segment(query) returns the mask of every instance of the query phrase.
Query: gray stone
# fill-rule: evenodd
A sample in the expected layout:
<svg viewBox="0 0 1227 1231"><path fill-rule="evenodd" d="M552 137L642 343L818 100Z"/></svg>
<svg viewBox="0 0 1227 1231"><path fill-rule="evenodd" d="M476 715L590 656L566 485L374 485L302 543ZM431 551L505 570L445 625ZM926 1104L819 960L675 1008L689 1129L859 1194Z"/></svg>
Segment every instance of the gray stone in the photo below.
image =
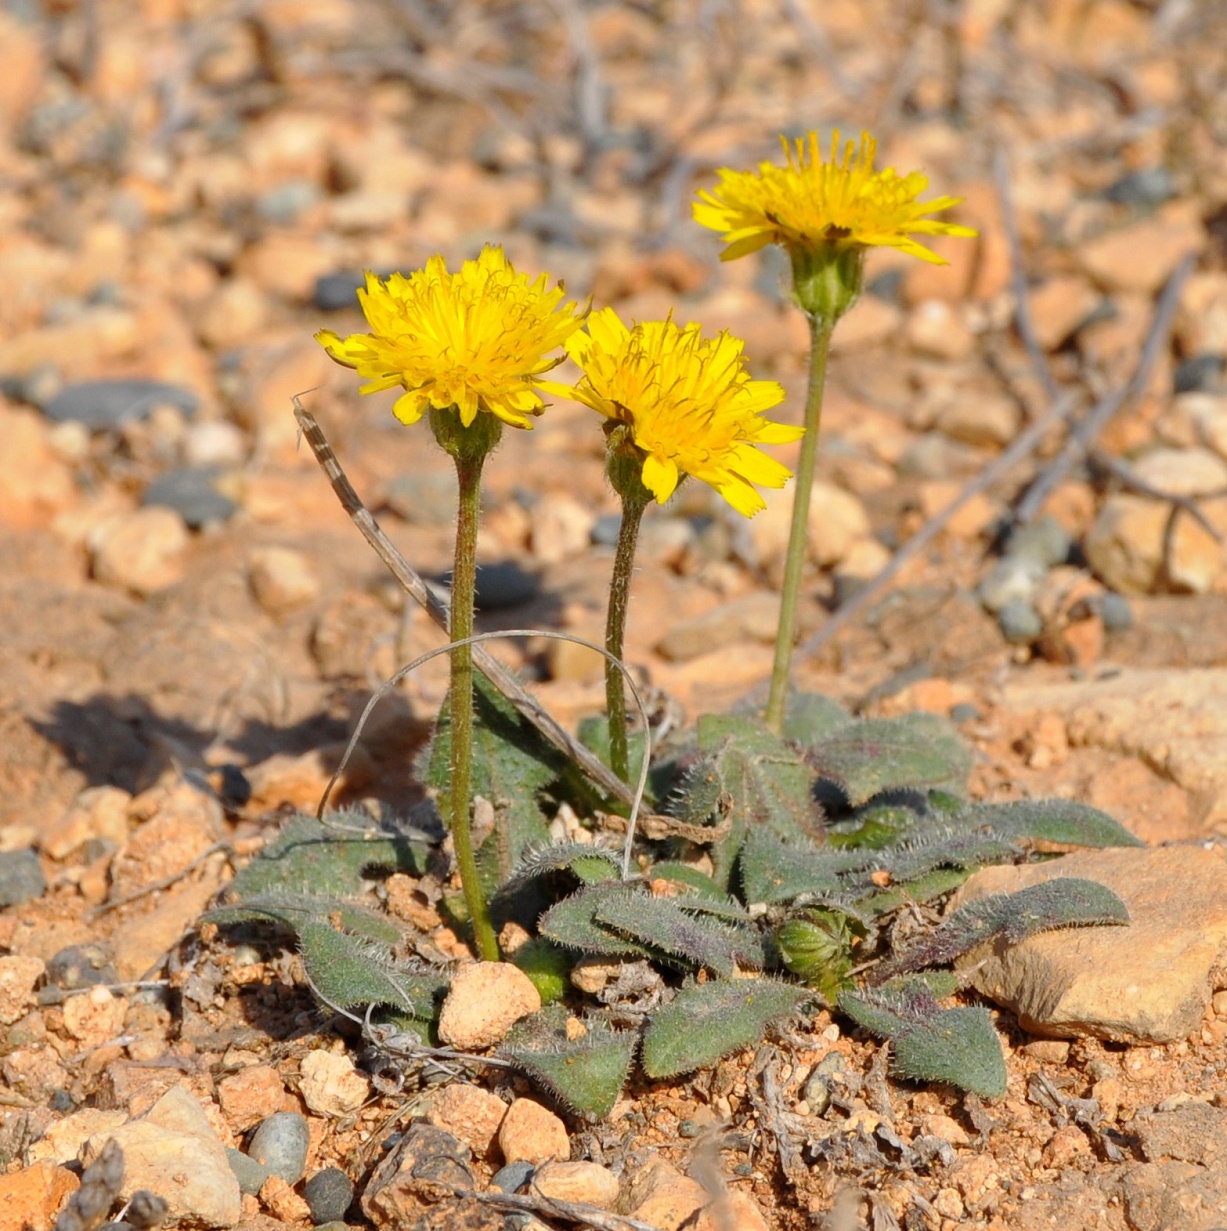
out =
<svg viewBox="0 0 1227 1231"><path fill-rule="evenodd" d="M534 1165L525 1161L519 1161L507 1165L500 1169L491 1179L491 1186L499 1189L505 1193L516 1193L528 1182L535 1169Z"/></svg>
<svg viewBox="0 0 1227 1231"><path fill-rule="evenodd" d="M1045 570L1067 562L1072 545L1071 537L1062 524L1051 516L1045 516L1032 523L1018 527L1010 534L1006 556L1033 562Z"/></svg>
<svg viewBox="0 0 1227 1231"><path fill-rule="evenodd" d="M995 614L1000 612L1011 602L1031 603L1035 597L1046 570L1044 566L1031 559L1012 555L1001 558L981 582L976 593L985 609Z"/></svg>
<svg viewBox="0 0 1227 1231"><path fill-rule="evenodd" d="M62 948L48 960L46 974L49 983L65 990L74 990L101 984L118 983L119 976L112 962L112 953L95 941Z"/></svg>
<svg viewBox="0 0 1227 1231"><path fill-rule="evenodd" d="M621 515L616 513L600 515L594 523L591 534L591 540L594 545L610 547L616 546L619 537L621 524Z"/></svg>
<svg viewBox="0 0 1227 1231"><path fill-rule="evenodd" d="M1043 619L1037 610L1029 603L1019 600L1010 600L997 614L998 623L1005 640L1012 644L1029 644L1038 638L1043 630Z"/></svg>
<svg viewBox="0 0 1227 1231"><path fill-rule="evenodd" d="M337 1168L326 1168L314 1174L304 1185L302 1194L308 1205L313 1219L318 1224L342 1220L354 1197L354 1185L345 1172Z"/></svg>
<svg viewBox="0 0 1227 1231"><path fill-rule="evenodd" d="M25 848L13 851L0 852L0 908L16 905L37 899L47 889L38 854L33 849Z"/></svg>
<svg viewBox="0 0 1227 1231"><path fill-rule="evenodd" d="M1098 613L1106 632L1113 633L1125 632L1131 629L1135 624L1132 606L1124 596L1108 590L1099 598Z"/></svg>
<svg viewBox="0 0 1227 1231"><path fill-rule="evenodd" d="M383 503L410 525L454 525L457 515L458 501L456 476L450 471L404 473L395 477L387 484Z"/></svg>
<svg viewBox="0 0 1227 1231"><path fill-rule="evenodd" d="M159 405L173 405L189 418L198 410L199 398L190 390L167 382L139 379L117 379L84 382L68 386L49 400L43 409L46 416L56 422L78 421L95 430L113 429L124 423L147 418L151 411Z"/></svg>
<svg viewBox="0 0 1227 1231"><path fill-rule="evenodd" d="M239 1184L240 1192L246 1195L253 1195L257 1193L271 1174L270 1170L240 1150L228 1147L226 1152L229 1165Z"/></svg>
<svg viewBox="0 0 1227 1231"><path fill-rule="evenodd" d="M315 203L321 197L320 187L308 180L296 178L277 185L262 195L256 202L256 209L260 216L278 225L291 225L303 211ZM356 303L351 290L351 305Z"/></svg>
<svg viewBox="0 0 1227 1231"><path fill-rule="evenodd" d="M316 281L314 292L314 303L316 308L325 311L337 311L359 308L356 290L364 285L364 278L362 274L345 271L322 275Z"/></svg>
<svg viewBox="0 0 1227 1231"><path fill-rule="evenodd" d="M1184 359L1176 367L1173 374L1173 393L1178 394L1193 392L1214 392L1221 387L1227 365L1227 359L1224 355L1208 352Z"/></svg>
<svg viewBox="0 0 1227 1231"><path fill-rule="evenodd" d="M1168 168L1160 166L1128 172L1103 191L1103 198L1114 203L1138 209L1151 209L1163 204L1177 195L1178 190L1171 172Z"/></svg>
<svg viewBox="0 0 1227 1231"><path fill-rule="evenodd" d="M304 1173L310 1141L308 1121L298 1112L278 1112L262 1121L253 1134L247 1150L248 1155L273 1174L279 1176L291 1185L297 1183Z"/></svg>
<svg viewBox="0 0 1227 1231"><path fill-rule="evenodd" d="M540 578L524 569L515 561L507 560L479 566L477 570L476 587L476 608L481 611L493 611L520 606L535 599L540 591Z"/></svg>
<svg viewBox="0 0 1227 1231"><path fill-rule="evenodd" d="M223 491L224 473L215 467L184 467L165 472L151 483L144 492L141 502L146 506L168 507L178 512L187 526L196 530L207 524L226 521L238 511L239 504Z"/></svg>

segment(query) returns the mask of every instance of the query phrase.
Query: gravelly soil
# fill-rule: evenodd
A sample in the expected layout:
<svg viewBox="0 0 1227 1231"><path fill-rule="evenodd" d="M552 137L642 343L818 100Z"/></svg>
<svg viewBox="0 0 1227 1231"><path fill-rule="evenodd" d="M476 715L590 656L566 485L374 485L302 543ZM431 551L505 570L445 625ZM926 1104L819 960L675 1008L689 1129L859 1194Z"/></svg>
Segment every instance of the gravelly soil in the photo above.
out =
<svg viewBox="0 0 1227 1231"><path fill-rule="evenodd" d="M630 318L675 314L744 335L753 367L790 391L782 418L800 417L806 335L772 255L719 267L714 239L689 223L690 194L718 168L771 157L777 131L870 127L893 165L923 168L983 238L942 247L948 269L874 254L868 294L833 359L821 470L860 510L807 580L804 637L1053 401L1011 322L1017 301L992 156L1003 151L1047 370L1085 406L1132 375L1161 287L1187 249L1197 262L1150 378L1098 437L1108 457L1183 450L1166 473L1180 481L1227 421L1227 181L1223 14L1216 3L836 4L395 3L274 0L244 7L177 0L7 5L0 14L0 423L0 848L39 850L46 890L0 913L0 948L47 960L71 944L98 943L125 986L116 1028L71 1027L52 996L5 1026L0 1154L15 1176L49 1126L77 1107L125 1106L136 1087L182 1076L202 1099L244 1066L271 1065L295 1109L301 1057L354 1031L321 1021L294 955L250 949L192 921L292 806L313 809L371 687L439 638L367 551L296 435L290 398L303 390L359 490L404 555L427 577L444 574L452 552L446 462L326 360L311 332L358 328L351 300L316 279L470 256L487 240ZM1147 1154L1137 1127L1165 1100L1223 1102L1227 1003L1190 1040L1154 1048L1031 1040L1001 1011L1011 1090L998 1105L886 1079L880 1048L827 1014L677 1086L638 1081L607 1125L573 1128L572 1153L629 1172L657 1151L693 1174L752 1193L771 1227L1209 1229L1227 1220L1215 1167ZM1047 502L1075 546L1040 586L1041 637L1011 646L973 591L993 565L995 527L1023 484L1058 453L1058 429L1033 457L977 498L849 629L797 664L797 680L873 715L920 708L953 715L978 752L974 793L1079 797L1110 811L1148 842L1216 841L1227 772L1213 737L1192 761L1148 744L1145 731L1098 742L1020 698L1020 690L1139 666L1180 674L1223 664L1224 560L1210 538L1188 546L1204 581L1175 585L1171 568L1131 596L1133 627L1107 630L1095 602L1113 579L1087 568L1086 536L1120 482L1075 468ZM609 559L594 519L616 512L590 411L558 404L531 434L512 433L489 468L481 559L519 566L492 581L483 628L561 628L599 640ZM627 650L666 701L691 716L730 705L766 680L771 646L750 622L712 615L710 653L661 652L666 633L778 587L782 551L774 508L747 528L698 485L648 517ZM381 705L339 795L405 810L423 794L410 768L447 686L438 658ZM431 1093L409 1089L332 1120L313 1114L310 1171L336 1164L361 1184L389 1137ZM109 574L105 546L159 475L206 464L229 508L200 528L145 527ZM567 724L601 707L600 664L538 638L517 636L498 650ZM56 396L90 379L166 380L191 398L116 427L52 421ZM847 1097L819 1120L797 1105L811 1068L834 1049L849 1059ZM291 550L292 597L261 595L253 564L267 547ZM774 1135L782 1127L804 1144L805 1166L785 1177ZM462 947L423 901L416 922L445 954ZM1105 1129L1078 1128L1071 1100L1094 1097ZM931 1158L911 1145L937 1125L950 1140ZM762 1102L765 1070L778 1086L784 1119ZM243 1226L278 1224L249 1197ZM1191 489L1216 527L1222 499ZM1134 240L1114 255L1104 240L1133 227ZM227 1145L246 1127L217 1111ZM211 812L183 782L213 790Z"/></svg>

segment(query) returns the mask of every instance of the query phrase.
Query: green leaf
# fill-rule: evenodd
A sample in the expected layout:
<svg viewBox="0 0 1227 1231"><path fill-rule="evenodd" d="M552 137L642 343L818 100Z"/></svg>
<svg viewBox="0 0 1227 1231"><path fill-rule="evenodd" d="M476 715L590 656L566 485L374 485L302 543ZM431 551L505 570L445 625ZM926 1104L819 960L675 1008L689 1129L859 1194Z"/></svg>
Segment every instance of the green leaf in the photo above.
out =
<svg viewBox="0 0 1227 1231"><path fill-rule="evenodd" d="M953 819L961 826L987 827L995 833L1015 839L1032 839L1065 845L1099 848L1145 846L1143 842L1104 812L1078 801L1052 800L1021 800L1002 803L968 803Z"/></svg>
<svg viewBox="0 0 1227 1231"><path fill-rule="evenodd" d="M721 818L731 824L729 835L711 848L715 881L725 887L747 833L766 827L786 837L821 834L821 818L812 796L814 773L794 749L754 719L745 716L709 715L700 718L696 730L699 751L707 757L703 788L709 795L714 781L719 799L728 806ZM693 771L681 788L683 792L698 792ZM688 811L693 820L695 808Z"/></svg>
<svg viewBox="0 0 1227 1231"><path fill-rule="evenodd" d="M279 835L242 869L228 886L228 898L238 902L264 894L317 895L331 899L360 896L365 875L373 870L424 873L429 846L379 827L360 811L327 813L323 821L304 815L293 816Z"/></svg>
<svg viewBox="0 0 1227 1231"><path fill-rule="evenodd" d="M653 1078L671 1077L712 1064L731 1052L760 1040L768 1026L792 1015L809 994L805 989L766 978L731 982L713 981L684 987L668 1005L652 1015L644 1036L642 1058L644 1070Z"/></svg>
<svg viewBox="0 0 1227 1231"><path fill-rule="evenodd" d="M306 922L326 917L346 932L391 945L403 940L403 931L395 921L360 904L306 894L266 893L247 897L239 904L219 907L205 913L201 920L221 924L274 920L297 934Z"/></svg>
<svg viewBox="0 0 1227 1231"><path fill-rule="evenodd" d="M616 957L658 957L658 952L627 937L600 923L596 914L609 895L627 892L620 885L610 882L585 887L554 905L542 915L538 925L539 933L567 949Z"/></svg>
<svg viewBox="0 0 1227 1231"><path fill-rule="evenodd" d="M326 1002L344 1008L372 1005L390 1005L420 1019L428 1020L436 1015L440 1001L450 983L447 975L394 961L385 947L364 938L351 935L320 921L306 921L299 928L301 952L305 968L317 992Z"/></svg>
<svg viewBox="0 0 1227 1231"><path fill-rule="evenodd" d="M751 904L760 903L771 904L789 902L802 895L817 897L839 897L848 891L843 877L848 873L864 866L868 857L865 852L840 850L828 847L820 848L805 840L789 842L768 830L755 830L749 834L740 854L739 868L744 900Z"/></svg>
<svg viewBox="0 0 1227 1231"><path fill-rule="evenodd" d="M807 759L821 777L838 785L854 808L886 790L902 789L920 790L929 787L962 787L973 763L970 751L950 724L934 714L914 713L893 718L868 720L846 727L812 746Z"/></svg>
<svg viewBox="0 0 1227 1231"><path fill-rule="evenodd" d="M790 692L786 700L782 732L783 737L807 749L832 736L837 732L853 724L855 720L843 706L831 698L813 692Z"/></svg>
<svg viewBox="0 0 1227 1231"><path fill-rule="evenodd" d="M1000 1043L987 1010L981 1006L944 1009L932 1020L907 1030L895 1039L891 1066L899 1075L911 1079L948 1083L984 1097L997 1098L1005 1095L1007 1088L1007 1073Z"/></svg>
<svg viewBox="0 0 1227 1231"><path fill-rule="evenodd" d="M936 868L906 882L881 889L875 889L856 901L855 906L876 916L883 915L909 903L923 904L949 893L965 882L973 872L969 868Z"/></svg>
<svg viewBox="0 0 1227 1231"><path fill-rule="evenodd" d="M591 884L618 878L621 861L620 853L604 846L573 841L530 846L522 854L518 864L511 876L499 889L500 895L511 895L537 879L562 871L570 872L580 883Z"/></svg>
<svg viewBox="0 0 1227 1231"><path fill-rule="evenodd" d="M617 1032L597 1018L583 1022L586 1032L578 1038L569 1038L566 1029L567 1013L557 1006L536 1014L514 1026L499 1053L550 1092L572 1111L591 1120L603 1118L612 1110L625 1084L635 1052L637 1037L634 1032Z"/></svg>
<svg viewBox="0 0 1227 1231"><path fill-rule="evenodd" d="M985 1097L999 1098L1006 1093L1007 1075L1001 1047L988 1012L981 1007L941 1009L925 981L913 976L876 989L845 993L839 997L839 1008L867 1031L892 1040L892 1072L909 1079L935 1081L951 1084Z"/></svg>
<svg viewBox="0 0 1227 1231"><path fill-rule="evenodd" d="M899 954L882 963L871 972L871 982L879 983L925 967L948 964L969 950L1001 936L1013 944L1042 931L1078 926L1121 925L1129 922L1128 910L1113 891L1094 881L1076 878L1054 878L1008 894L992 894L961 907Z"/></svg>
<svg viewBox="0 0 1227 1231"><path fill-rule="evenodd" d="M472 794L484 797L494 805L502 823L478 850L486 881L492 885L506 880L529 846L549 844L548 828L540 806L539 793L563 775L565 764L561 756L482 674L474 672L474 729ZM421 779L446 799L451 777L450 711L446 703L440 714L435 734L417 767Z"/></svg>
<svg viewBox="0 0 1227 1231"><path fill-rule="evenodd" d="M765 961L761 937L753 928L727 926L709 915L690 912L682 898L658 898L645 893L628 889L604 896L596 910L596 918L600 923L670 956L728 977L734 973L738 960L747 965L761 968Z"/></svg>
<svg viewBox="0 0 1227 1231"><path fill-rule="evenodd" d="M569 974L574 962L574 957L544 937L533 937L516 949L510 958L511 962L525 972L538 991L543 1005L549 1005L563 998L570 988Z"/></svg>

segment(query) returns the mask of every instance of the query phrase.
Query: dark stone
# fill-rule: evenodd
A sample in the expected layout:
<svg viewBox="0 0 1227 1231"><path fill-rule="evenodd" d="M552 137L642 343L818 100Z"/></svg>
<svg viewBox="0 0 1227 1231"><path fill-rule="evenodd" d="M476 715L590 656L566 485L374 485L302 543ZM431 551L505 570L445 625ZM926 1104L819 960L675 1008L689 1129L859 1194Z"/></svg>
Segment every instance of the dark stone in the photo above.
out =
<svg viewBox="0 0 1227 1231"><path fill-rule="evenodd" d="M901 305L901 295L904 272L902 268L897 267L885 271L868 280L865 285L865 290L868 294L892 304Z"/></svg>
<svg viewBox="0 0 1227 1231"><path fill-rule="evenodd" d="M157 405L173 405L189 418L195 414L199 404L198 396L190 390L167 382L139 379L115 379L84 382L68 386L49 400L43 408L46 416L56 422L78 421L95 430L113 429L127 422L145 419Z"/></svg>
<svg viewBox="0 0 1227 1231"><path fill-rule="evenodd" d="M475 606L478 611L494 611L520 606L535 599L540 594L540 580L536 575L525 570L516 561L509 560L479 566L477 570ZM443 586L450 588L452 579L450 571L439 579Z"/></svg>
<svg viewBox="0 0 1227 1231"><path fill-rule="evenodd" d="M1104 200L1138 209L1154 208L1174 198L1178 192L1171 172L1164 167L1155 167L1128 173L1109 186L1103 193Z"/></svg>
<svg viewBox="0 0 1227 1231"><path fill-rule="evenodd" d="M1220 388L1227 366L1227 356L1218 353L1206 352L1183 360L1176 366L1173 375L1173 389L1176 394L1191 392L1214 392Z"/></svg>
<svg viewBox="0 0 1227 1231"><path fill-rule="evenodd" d="M296 1184L304 1173L310 1141L308 1122L299 1112L278 1112L262 1121L257 1127L248 1146L247 1155L272 1173L279 1176L289 1184Z"/></svg>
<svg viewBox="0 0 1227 1231"><path fill-rule="evenodd" d="M326 1168L313 1175L305 1184L302 1193L309 1207L312 1218L316 1224L342 1220L353 1199L355 1188L346 1173L336 1168Z"/></svg>
<svg viewBox="0 0 1227 1231"><path fill-rule="evenodd" d="M620 532L621 524L621 514L611 513L598 517L591 530L591 542L595 545L612 547L616 546Z"/></svg>
<svg viewBox="0 0 1227 1231"><path fill-rule="evenodd" d="M96 985L117 983L120 979L112 961L112 956L108 949L98 942L87 942L62 948L50 958L46 967L46 975L48 982L64 990L75 990Z"/></svg>
<svg viewBox="0 0 1227 1231"><path fill-rule="evenodd" d="M168 471L157 478L147 487L142 498L142 503L147 506L155 505L172 508L179 513L190 528L198 529L207 524L226 521L238 511L238 504L219 489L219 481L223 474L215 467L186 467Z"/></svg>
<svg viewBox="0 0 1227 1231"><path fill-rule="evenodd" d="M38 854L32 849L26 848L8 852L0 852L0 907L16 905L37 899L47 889Z"/></svg>
<svg viewBox="0 0 1227 1231"><path fill-rule="evenodd" d="M980 709L975 705L968 702L955 704L950 711L950 717L953 722L959 725L976 720L980 717Z"/></svg>
<svg viewBox="0 0 1227 1231"><path fill-rule="evenodd" d="M533 1164L523 1161L519 1161L507 1165L494 1174L491 1180L491 1186L500 1189L503 1193L513 1194L519 1191L530 1179L535 1169Z"/></svg>
<svg viewBox="0 0 1227 1231"><path fill-rule="evenodd" d="M365 279L361 273L345 272L338 272L319 276L316 281L314 292L314 306L322 311L339 311L352 308L356 309L359 305L356 295L357 289L363 286Z"/></svg>

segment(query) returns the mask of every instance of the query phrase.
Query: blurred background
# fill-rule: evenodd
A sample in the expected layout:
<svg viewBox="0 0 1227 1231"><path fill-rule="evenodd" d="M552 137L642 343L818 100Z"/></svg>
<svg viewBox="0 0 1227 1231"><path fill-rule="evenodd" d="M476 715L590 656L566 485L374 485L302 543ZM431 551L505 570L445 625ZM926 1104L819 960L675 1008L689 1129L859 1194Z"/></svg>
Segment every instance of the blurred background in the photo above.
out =
<svg viewBox="0 0 1227 1231"><path fill-rule="evenodd" d="M873 132L882 164L929 175L930 194L963 197L952 217L980 228L980 240L939 242L944 268L875 251L865 297L836 333L806 593L807 636L1064 392L1083 411L1134 376L1161 289L1188 253L1195 262L1144 382L1097 438L1104 456L1136 463L1134 480L1070 470L1043 503L1047 540L1021 565L995 553L1009 502L1059 448L1063 432L969 503L903 576L892 604L797 666L799 680L845 697L974 710L1003 670L1031 663L1091 664L1166 592L1221 599L1225 561L1213 527L1227 524L1227 11L1218 0L665 0L619 3L591 0L9 0L0 9L0 588L4 804L14 819L103 781L136 791L173 764L244 767L258 804L315 803L326 757L371 685L438 639L360 542L296 432L291 397L302 392L364 498L415 567L438 578L450 562L452 473L424 432L403 428L311 339L315 329L359 330L354 291L363 270L412 270L438 251L454 263L501 242L521 269L564 279L571 295L643 320L673 313L744 337L754 372L789 389L781 417L799 419L807 338L774 249L722 267L717 237L690 222L690 200L721 168L779 158L779 134ZM629 654L668 704L694 711L725 705L766 678L790 493L749 524L695 483L647 519L628 637ZM512 433L488 470L480 602L486 627L552 627L599 639L617 507L602 478L602 438L592 411L558 403L531 433ZM576 647L519 637L501 650L568 722L601 706L600 660ZM443 659L421 670L371 734L363 790L394 771L443 696ZM1031 355L1014 325L1021 276L1035 325ZM1201 510L1171 526L1173 494Z"/></svg>

